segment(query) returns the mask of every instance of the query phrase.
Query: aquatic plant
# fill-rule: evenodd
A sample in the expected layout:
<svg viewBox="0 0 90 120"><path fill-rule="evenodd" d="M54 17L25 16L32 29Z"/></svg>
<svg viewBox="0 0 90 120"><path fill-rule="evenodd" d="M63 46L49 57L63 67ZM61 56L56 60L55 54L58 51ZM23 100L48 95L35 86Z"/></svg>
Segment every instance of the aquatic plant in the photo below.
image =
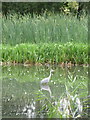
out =
<svg viewBox="0 0 90 120"><path fill-rule="evenodd" d="M42 44L18 44L15 46L2 45L2 51L0 51L1 52L2 62L10 62L20 63L33 64L38 63L45 64L43 63L56 64L54 63L58 64L61 64L62 62L67 63L69 63L71 61L72 64L88 64L88 45L86 44L78 44L70 42L65 43L67 44L53 44L55 43L49 44L48 43Z"/></svg>

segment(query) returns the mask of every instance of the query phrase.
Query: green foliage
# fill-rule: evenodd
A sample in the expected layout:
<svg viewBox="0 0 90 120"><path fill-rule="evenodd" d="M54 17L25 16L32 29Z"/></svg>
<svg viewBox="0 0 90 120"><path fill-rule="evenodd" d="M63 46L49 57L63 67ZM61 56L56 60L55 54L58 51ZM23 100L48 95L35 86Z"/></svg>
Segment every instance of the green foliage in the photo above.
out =
<svg viewBox="0 0 90 120"><path fill-rule="evenodd" d="M23 2L17 3L19 2L12 2L14 3L8 2L10 3L3 3L2 6L3 14L7 14L6 15L9 13L19 13L23 15L26 14L31 13L33 17L33 13L42 14L45 10L57 12L57 11L60 12L60 8L63 7L64 3L63 2L57 3L53 2L55 3L51 2L53 3L49 2L50 3L46 2Z"/></svg>
<svg viewBox="0 0 90 120"><path fill-rule="evenodd" d="M57 15L49 13L47 14L50 16L46 16L46 13L42 15L44 16L36 16L38 15L34 14L34 19L33 17L32 19L30 14L23 16L19 16L19 19L17 14L11 15L8 16L7 19L4 17L2 19L2 43L5 44L15 45L21 43L53 43L51 42L60 43L58 42L65 43L70 41L76 42L80 42L87 43L88 36L87 17L83 18L80 22L77 18L70 15L71 16L61 15L57 14Z"/></svg>
<svg viewBox="0 0 90 120"><path fill-rule="evenodd" d="M2 11L4 15L12 14L13 13L22 14L22 15L30 13L32 16L32 18L34 13L40 15L44 13L46 11L56 13L60 13L71 14L75 15L78 14L79 11L81 15L81 11L85 10L86 11L87 11L88 3L89 2L79 2L73 1L75 2L71 2L67 1L69 2L19 2L21 3L15 2L5 2L7 3L3 2L2 5Z"/></svg>
<svg viewBox="0 0 90 120"><path fill-rule="evenodd" d="M15 61L19 63L23 63L27 61L27 60L31 63L45 63L47 62L52 63L56 63L67 62L65 61L69 62L71 61L72 63L83 64L88 64L88 45L82 44L83 43L79 44L77 44L70 42L65 43L67 44L54 44L56 43L49 44L47 43L43 44L20 44L12 47L10 46L2 46L2 51L1 56L2 54L2 60L3 62L10 61L12 62Z"/></svg>
<svg viewBox="0 0 90 120"><path fill-rule="evenodd" d="M66 11L69 15L71 13L75 15L77 12L79 6L77 2L73 1L75 2L68 2L68 6L64 8L67 8L63 11Z"/></svg>

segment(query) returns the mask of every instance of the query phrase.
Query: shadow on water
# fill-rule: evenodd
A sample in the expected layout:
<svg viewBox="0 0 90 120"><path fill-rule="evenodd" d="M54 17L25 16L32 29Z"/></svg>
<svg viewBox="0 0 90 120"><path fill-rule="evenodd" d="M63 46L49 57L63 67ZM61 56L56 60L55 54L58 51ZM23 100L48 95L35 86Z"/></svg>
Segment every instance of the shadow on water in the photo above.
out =
<svg viewBox="0 0 90 120"><path fill-rule="evenodd" d="M86 67L77 67L67 68L63 68L56 66L50 66L50 68L48 68L44 66L34 66L30 67L18 66L3 66L2 69L2 114L3 118L52 118L67 118L88 117L88 68ZM55 70L54 74L53 74L49 83L45 85L41 85L40 82L43 78L48 77L51 67Z"/></svg>

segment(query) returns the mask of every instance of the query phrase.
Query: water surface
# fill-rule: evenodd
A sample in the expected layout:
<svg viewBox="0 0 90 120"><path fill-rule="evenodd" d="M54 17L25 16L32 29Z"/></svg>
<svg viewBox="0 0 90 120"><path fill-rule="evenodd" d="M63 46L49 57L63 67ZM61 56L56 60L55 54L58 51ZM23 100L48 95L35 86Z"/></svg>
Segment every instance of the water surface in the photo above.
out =
<svg viewBox="0 0 90 120"><path fill-rule="evenodd" d="M88 107L84 105L84 103L87 99L88 93L88 68L86 67L77 67L67 68L63 68L56 66L50 66L49 68L45 66L35 66L27 67L20 65L16 66L3 66L2 69L2 114L3 118L63 118L72 116L75 117L79 116L79 115L84 117L88 116L88 113L86 107ZM51 68L55 70L53 74L49 83L41 86L40 82L42 79L49 76Z"/></svg>

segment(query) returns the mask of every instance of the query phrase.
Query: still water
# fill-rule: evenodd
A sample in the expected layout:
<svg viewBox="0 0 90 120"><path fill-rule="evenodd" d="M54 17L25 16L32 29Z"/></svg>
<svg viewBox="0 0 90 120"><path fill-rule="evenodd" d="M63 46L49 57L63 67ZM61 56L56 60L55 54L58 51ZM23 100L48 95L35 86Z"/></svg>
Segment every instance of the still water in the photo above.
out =
<svg viewBox="0 0 90 120"><path fill-rule="evenodd" d="M86 103L88 94L88 68L86 67L77 67L67 68L63 68L56 66L50 66L49 68L45 66L35 66L27 67L20 65L16 66L3 66L2 69L2 117L5 118L62 118L77 117L79 116L86 117L88 116L87 105ZM42 85L40 82L42 79L49 76L51 68L55 70L51 77L50 82L47 84Z"/></svg>

